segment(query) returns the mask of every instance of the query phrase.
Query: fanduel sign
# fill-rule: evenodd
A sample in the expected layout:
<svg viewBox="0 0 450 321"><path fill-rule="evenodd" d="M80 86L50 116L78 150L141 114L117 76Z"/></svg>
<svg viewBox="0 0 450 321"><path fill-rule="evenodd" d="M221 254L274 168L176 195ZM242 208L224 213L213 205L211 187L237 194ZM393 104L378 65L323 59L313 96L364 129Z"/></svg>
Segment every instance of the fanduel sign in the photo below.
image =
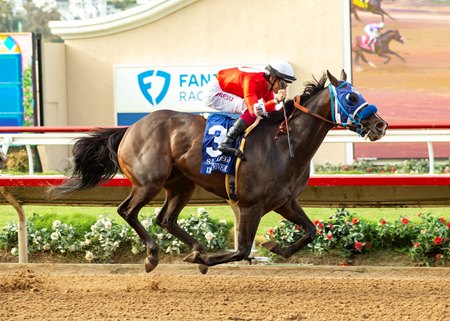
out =
<svg viewBox="0 0 450 321"><path fill-rule="evenodd" d="M117 125L129 125L151 112L161 109L169 109L178 111L198 113L205 112L212 112L213 110L205 106L202 102L203 89L216 74L221 69L232 66L134 66L118 65L114 67L114 88L116 116Z"/></svg>

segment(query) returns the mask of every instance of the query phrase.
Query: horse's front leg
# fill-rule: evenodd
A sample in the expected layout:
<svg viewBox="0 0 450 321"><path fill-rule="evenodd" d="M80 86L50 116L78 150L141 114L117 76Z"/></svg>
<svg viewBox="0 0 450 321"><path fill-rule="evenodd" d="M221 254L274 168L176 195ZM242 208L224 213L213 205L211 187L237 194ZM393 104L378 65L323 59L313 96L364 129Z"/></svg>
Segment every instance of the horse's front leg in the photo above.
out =
<svg viewBox="0 0 450 321"><path fill-rule="evenodd" d="M404 62L406 62L406 61L402 56L395 52L389 49L388 53L392 54L396 56Z"/></svg>
<svg viewBox="0 0 450 321"><path fill-rule="evenodd" d="M184 258L185 261L192 263L202 264L210 266L236 261L240 261L248 258L250 254L258 226L262 216L263 210L262 205L257 205L250 207L240 207L240 218L238 226L238 244L237 249L233 252L221 254L207 255L209 254L203 254L197 251L193 252Z"/></svg>
<svg viewBox="0 0 450 321"><path fill-rule="evenodd" d="M300 239L285 247L280 246L277 241L270 241L262 244L265 248L274 253L280 255L285 258L289 258L298 251L314 240L316 235L316 227L307 216L303 210L298 203L298 199L293 199L274 211L281 214L284 218L297 225L302 227L305 231L305 235Z"/></svg>
<svg viewBox="0 0 450 321"><path fill-rule="evenodd" d="M386 59L384 62L384 64L390 63L389 62L391 59L392 58L385 53L379 53L378 55L383 58L387 58Z"/></svg>

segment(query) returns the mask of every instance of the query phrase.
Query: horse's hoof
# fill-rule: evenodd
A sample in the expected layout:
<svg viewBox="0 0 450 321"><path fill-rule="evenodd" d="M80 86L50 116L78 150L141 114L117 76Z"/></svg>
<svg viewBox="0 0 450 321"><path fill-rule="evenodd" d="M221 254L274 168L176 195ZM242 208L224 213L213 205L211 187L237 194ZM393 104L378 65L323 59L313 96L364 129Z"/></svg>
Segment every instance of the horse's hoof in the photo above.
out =
<svg viewBox="0 0 450 321"><path fill-rule="evenodd" d="M194 251L188 255L184 258L183 257L183 261L185 261L191 263L197 263L197 260L200 254L200 252L198 251Z"/></svg>
<svg viewBox="0 0 450 321"><path fill-rule="evenodd" d="M270 251L271 251L278 246L278 243L275 241L267 241L269 242L262 243L261 246L262 246L266 249Z"/></svg>
<svg viewBox="0 0 450 321"><path fill-rule="evenodd" d="M154 258L146 257L144 262L145 266L145 271L148 273L154 270L158 264L158 260Z"/></svg>
<svg viewBox="0 0 450 321"><path fill-rule="evenodd" d="M198 263L197 267L199 271L203 274L206 274L208 271L209 267L207 265L199 264Z"/></svg>

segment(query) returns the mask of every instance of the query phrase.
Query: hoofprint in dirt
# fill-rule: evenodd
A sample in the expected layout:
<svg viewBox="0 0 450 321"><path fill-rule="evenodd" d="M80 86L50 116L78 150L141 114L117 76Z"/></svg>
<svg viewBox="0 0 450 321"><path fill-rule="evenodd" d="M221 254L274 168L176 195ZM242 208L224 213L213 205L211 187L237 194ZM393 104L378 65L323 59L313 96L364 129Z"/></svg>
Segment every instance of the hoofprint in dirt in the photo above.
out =
<svg viewBox="0 0 450 321"><path fill-rule="evenodd" d="M17 264L0 264L0 320L210 320L446 320L450 312L450 268L352 267L333 267L327 266L301 267L293 265L248 266L233 264L211 268L207 275L201 275L193 265L162 264L151 274L146 274L140 265L108 265L36 264L21 265Z"/></svg>

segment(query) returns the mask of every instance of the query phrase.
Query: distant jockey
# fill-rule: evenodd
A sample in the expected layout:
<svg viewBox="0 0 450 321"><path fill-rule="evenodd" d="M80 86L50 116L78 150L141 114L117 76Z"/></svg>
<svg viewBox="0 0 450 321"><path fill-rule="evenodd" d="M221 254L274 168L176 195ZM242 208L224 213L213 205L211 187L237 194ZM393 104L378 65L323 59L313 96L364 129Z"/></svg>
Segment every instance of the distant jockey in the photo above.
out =
<svg viewBox="0 0 450 321"><path fill-rule="evenodd" d="M369 24L364 27L364 31L365 31L369 38L368 46L372 48L372 43L375 41L376 44L376 40L380 35L381 33L381 29L383 29L385 25L384 26L384 22L380 22L378 23L373 23Z"/></svg>

